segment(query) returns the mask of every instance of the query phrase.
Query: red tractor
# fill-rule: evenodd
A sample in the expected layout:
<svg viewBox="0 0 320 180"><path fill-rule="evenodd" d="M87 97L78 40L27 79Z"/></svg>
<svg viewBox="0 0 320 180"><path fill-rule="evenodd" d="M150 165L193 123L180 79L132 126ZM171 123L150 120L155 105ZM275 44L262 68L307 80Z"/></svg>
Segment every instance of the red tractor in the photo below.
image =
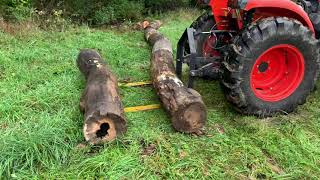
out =
<svg viewBox="0 0 320 180"><path fill-rule="evenodd" d="M307 97L315 88L316 81L318 77L320 64L319 40L320 34L320 0L302 0L295 2L288 0L210 0L209 4L212 10L199 17L185 32L179 42L177 52L177 62L176 69L177 73L181 78L182 72L182 64L187 63L190 69L188 86L192 88L194 77L207 77L219 79L227 98L239 112L249 115L265 116L271 116L277 113L291 113L297 106L305 103Z"/></svg>

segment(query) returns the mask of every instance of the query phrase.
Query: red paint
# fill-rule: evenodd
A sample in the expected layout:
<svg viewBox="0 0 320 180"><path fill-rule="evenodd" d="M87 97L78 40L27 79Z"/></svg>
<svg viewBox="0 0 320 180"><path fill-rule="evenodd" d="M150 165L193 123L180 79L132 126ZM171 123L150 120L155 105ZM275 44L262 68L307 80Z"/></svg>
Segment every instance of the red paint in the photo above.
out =
<svg viewBox="0 0 320 180"><path fill-rule="evenodd" d="M314 33L315 31L312 23L308 15L303 9L303 8L290 0L246 0L248 1L245 7L242 8L242 10L248 11L256 9L255 20L267 17L284 17L293 18L299 20L303 24L308 27ZM210 3L217 25L217 30L237 30L242 29L242 23L241 21L242 17L238 17L234 10L228 7L228 0L211 0ZM231 18L237 18L238 27L230 27Z"/></svg>
<svg viewBox="0 0 320 180"><path fill-rule="evenodd" d="M228 0L211 0L210 3L210 5L212 9L214 15L215 21L217 24L217 29L220 30L229 30L229 20L228 16L230 12L229 11L228 4Z"/></svg>
<svg viewBox="0 0 320 180"><path fill-rule="evenodd" d="M220 56L220 53L216 50L214 49L216 45L217 41L217 37L215 35L211 35L204 43L202 51L203 51L203 56L206 57L215 57Z"/></svg>
<svg viewBox="0 0 320 180"><path fill-rule="evenodd" d="M308 15L303 9L303 8L292 1L290 0L248 0L248 2L244 10L249 11L253 9L257 9L260 13L268 14L268 16L276 16L293 18L298 20L306 26L313 32L315 32L313 25ZM215 1L217 0L212 0Z"/></svg>
<svg viewBox="0 0 320 180"><path fill-rule="evenodd" d="M305 64L304 58L301 52L295 47L291 45L286 44L282 44L273 47L264 52L256 61L253 67L251 74L250 81L251 87L255 95L259 98L265 101L270 102L277 102L287 98L294 93L301 83L304 77L305 69ZM266 70L261 71L261 66L265 63L269 64L268 65Z"/></svg>

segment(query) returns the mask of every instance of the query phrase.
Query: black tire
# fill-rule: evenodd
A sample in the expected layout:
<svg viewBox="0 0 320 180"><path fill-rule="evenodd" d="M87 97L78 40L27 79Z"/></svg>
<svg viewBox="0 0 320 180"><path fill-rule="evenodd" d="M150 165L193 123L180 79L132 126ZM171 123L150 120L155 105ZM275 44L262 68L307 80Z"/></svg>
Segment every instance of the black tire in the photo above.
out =
<svg viewBox="0 0 320 180"><path fill-rule="evenodd" d="M211 11L210 11L203 14L199 17L198 16L197 20L192 23L190 27L194 28L198 32L206 32L210 31L215 24L216 24L215 21L214 17ZM195 37L196 44L197 50L199 56L203 56L203 46L206 40L208 39L209 35L209 34L207 35L203 35Z"/></svg>
<svg viewBox="0 0 320 180"><path fill-rule="evenodd" d="M233 104L237 111L247 115L254 115L262 117L267 117L279 113L289 113L294 111L297 106L305 103L307 97L314 88L319 72L319 58L320 58L318 41L313 36L312 32L298 21L286 18L279 17L277 18L268 18L261 20L245 29L241 34L234 39L234 43L229 46L229 51L223 63L222 70L221 84L228 100ZM267 102L255 96L250 84L250 73L257 58L265 51L271 47L280 44L289 44L294 46L300 50L305 60L305 76L298 88L288 98L275 102Z"/></svg>
<svg viewBox="0 0 320 180"><path fill-rule="evenodd" d="M316 32L316 38L319 39L320 37L320 14L316 13L311 13L310 15L309 13L310 20L311 20L313 25Z"/></svg>

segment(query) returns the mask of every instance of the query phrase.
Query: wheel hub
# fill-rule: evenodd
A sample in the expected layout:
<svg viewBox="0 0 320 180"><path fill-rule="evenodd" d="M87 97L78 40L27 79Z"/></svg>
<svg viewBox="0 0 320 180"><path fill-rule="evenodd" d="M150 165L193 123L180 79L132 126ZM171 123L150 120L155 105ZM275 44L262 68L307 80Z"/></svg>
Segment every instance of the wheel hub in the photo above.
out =
<svg viewBox="0 0 320 180"><path fill-rule="evenodd" d="M269 66L269 63L267 62L262 62L259 66L258 68L259 72L263 73L267 71Z"/></svg>
<svg viewBox="0 0 320 180"><path fill-rule="evenodd" d="M281 44L273 47L264 52L256 61L251 74L251 87L255 95L259 98L265 101L272 102L277 102L287 98L294 93L301 83L304 77L304 58L301 52L295 47L291 45L285 44Z"/></svg>

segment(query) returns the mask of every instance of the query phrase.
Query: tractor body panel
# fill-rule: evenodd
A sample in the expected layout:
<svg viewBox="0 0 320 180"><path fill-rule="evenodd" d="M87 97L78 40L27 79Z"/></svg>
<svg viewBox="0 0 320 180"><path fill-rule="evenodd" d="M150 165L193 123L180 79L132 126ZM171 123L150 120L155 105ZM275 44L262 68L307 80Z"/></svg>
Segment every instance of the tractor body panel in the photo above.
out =
<svg viewBox="0 0 320 180"><path fill-rule="evenodd" d="M228 16L230 15L228 4L228 0L211 0L209 5L211 6L214 17L217 24L217 29L222 30L229 30L229 20Z"/></svg>
<svg viewBox="0 0 320 180"><path fill-rule="evenodd" d="M211 0L210 3L217 25L217 29L222 30L231 30L235 28L230 27L230 20L233 18L239 19L237 21L238 26L236 29L238 30L243 28L243 12L247 12L254 11L253 21L268 17L286 17L295 19L299 21L306 26L313 32L315 32L313 25L308 15L301 6L295 3L290 0Z"/></svg>
<svg viewBox="0 0 320 180"><path fill-rule="evenodd" d="M313 32L315 32L313 25L308 15L304 10L302 7L290 0L248 0L248 1L243 9L243 10L248 11L255 9L256 11L256 15L257 15L261 14L262 18L264 16L273 16L286 17L296 19L306 26Z"/></svg>

